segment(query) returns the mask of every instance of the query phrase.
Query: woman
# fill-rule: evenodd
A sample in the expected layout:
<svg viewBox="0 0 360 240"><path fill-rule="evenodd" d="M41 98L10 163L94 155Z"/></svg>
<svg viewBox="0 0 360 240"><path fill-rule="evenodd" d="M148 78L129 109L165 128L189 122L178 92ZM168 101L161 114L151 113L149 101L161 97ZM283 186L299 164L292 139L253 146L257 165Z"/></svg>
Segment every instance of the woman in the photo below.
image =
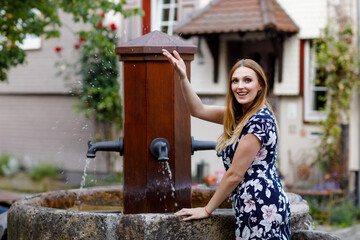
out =
<svg viewBox="0 0 360 240"><path fill-rule="evenodd" d="M201 208L183 209L174 214L178 216L185 216L184 221L209 217L214 210L231 194L235 214L236 227L235 231L236 239L290 239L290 211L288 199L282 187L276 172L277 124L274 116L266 99L267 87L266 77L261 67L254 60L246 59L238 61L233 67L230 73L226 103L226 107L204 105L192 88L186 76L186 67L180 55L175 51L171 54L166 50L162 51L180 77L180 83L184 97L191 114L195 117L217 123L224 124L224 133L220 136L217 149L221 154L226 171L214 195L205 207Z"/></svg>

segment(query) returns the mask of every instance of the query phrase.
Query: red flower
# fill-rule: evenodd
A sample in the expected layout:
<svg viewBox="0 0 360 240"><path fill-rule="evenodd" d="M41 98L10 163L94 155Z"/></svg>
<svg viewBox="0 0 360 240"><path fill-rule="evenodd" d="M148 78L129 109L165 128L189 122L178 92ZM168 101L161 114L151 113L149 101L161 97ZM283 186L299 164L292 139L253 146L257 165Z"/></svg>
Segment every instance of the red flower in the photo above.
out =
<svg viewBox="0 0 360 240"><path fill-rule="evenodd" d="M79 49L80 48L80 44L76 43L75 42L74 47L75 49Z"/></svg>
<svg viewBox="0 0 360 240"><path fill-rule="evenodd" d="M62 47L58 46L56 46L55 49L56 52L60 52L62 49Z"/></svg>
<svg viewBox="0 0 360 240"><path fill-rule="evenodd" d="M115 31L116 29L117 31L117 26L113 23L111 24L110 25L111 30Z"/></svg>
<svg viewBox="0 0 360 240"><path fill-rule="evenodd" d="M102 22L98 22L97 25L99 28L102 28L103 26Z"/></svg>
<svg viewBox="0 0 360 240"><path fill-rule="evenodd" d="M99 16L103 18L105 17L105 14L104 13L100 13Z"/></svg>
<svg viewBox="0 0 360 240"><path fill-rule="evenodd" d="M79 40L79 42L84 42L84 37L80 37Z"/></svg>

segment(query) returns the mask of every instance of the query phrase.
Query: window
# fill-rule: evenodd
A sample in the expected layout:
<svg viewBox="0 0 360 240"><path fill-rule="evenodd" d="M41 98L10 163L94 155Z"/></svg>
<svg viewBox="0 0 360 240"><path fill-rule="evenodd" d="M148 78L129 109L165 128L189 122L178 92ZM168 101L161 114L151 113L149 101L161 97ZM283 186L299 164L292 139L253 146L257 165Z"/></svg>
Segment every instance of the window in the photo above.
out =
<svg viewBox="0 0 360 240"><path fill-rule="evenodd" d="M173 33L173 28L176 24L178 18L177 15L177 0L160 0L159 5L159 14L160 22L159 26L160 30L161 31L170 35L174 34Z"/></svg>
<svg viewBox="0 0 360 240"><path fill-rule="evenodd" d="M304 108L305 112L304 116L304 120L308 122L320 121L326 119L327 114L324 109L327 101L327 89L324 84L325 80L324 78L319 78L318 69L317 70L315 59L316 47L311 40L305 40L304 43Z"/></svg>
<svg viewBox="0 0 360 240"><path fill-rule="evenodd" d="M27 34L24 39L22 44L18 45L24 50L29 50L40 49L41 47L41 38L35 35L31 34Z"/></svg>

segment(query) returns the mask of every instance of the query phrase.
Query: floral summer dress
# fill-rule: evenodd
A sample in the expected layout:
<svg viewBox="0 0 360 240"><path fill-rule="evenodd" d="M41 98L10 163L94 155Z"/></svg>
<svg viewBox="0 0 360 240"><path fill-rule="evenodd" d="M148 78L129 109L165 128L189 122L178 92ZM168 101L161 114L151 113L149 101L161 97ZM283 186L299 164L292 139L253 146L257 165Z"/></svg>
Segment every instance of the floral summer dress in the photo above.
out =
<svg viewBox="0 0 360 240"><path fill-rule="evenodd" d="M257 154L251 165L247 170L241 183L235 189L232 194L233 205L235 212L235 221L236 225L235 234L237 240L258 239L291 239L290 232L290 210L288 198L284 191L277 175L275 162L276 158L277 138L276 123L271 111L267 108L262 108L248 120L243 129L237 142L229 146L223 151L222 156L223 161L226 171L230 166L240 138L248 134L254 134L261 142L261 148Z"/></svg>

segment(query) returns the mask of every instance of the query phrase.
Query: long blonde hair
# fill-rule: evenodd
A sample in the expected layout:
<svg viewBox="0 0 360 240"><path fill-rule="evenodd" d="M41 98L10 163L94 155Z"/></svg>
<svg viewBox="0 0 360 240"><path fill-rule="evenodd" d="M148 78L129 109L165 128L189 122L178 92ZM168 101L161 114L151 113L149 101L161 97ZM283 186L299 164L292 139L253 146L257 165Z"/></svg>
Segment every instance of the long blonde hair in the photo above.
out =
<svg viewBox="0 0 360 240"><path fill-rule="evenodd" d="M271 110L270 106L266 99L268 89L267 80L264 72L260 65L253 60L249 59L242 59L235 63L230 72L229 77L227 94L226 99L226 107L223 119L224 131L218 140L218 144L216 148L217 152L219 153L226 148L226 146L230 145L236 142L239 137L244 126L249 118L253 115L265 105ZM250 106L244 114L242 108L236 100L232 91L231 84L232 77L234 73L239 67L246 67L254 70L257 76L261 89Z"/></svg>

